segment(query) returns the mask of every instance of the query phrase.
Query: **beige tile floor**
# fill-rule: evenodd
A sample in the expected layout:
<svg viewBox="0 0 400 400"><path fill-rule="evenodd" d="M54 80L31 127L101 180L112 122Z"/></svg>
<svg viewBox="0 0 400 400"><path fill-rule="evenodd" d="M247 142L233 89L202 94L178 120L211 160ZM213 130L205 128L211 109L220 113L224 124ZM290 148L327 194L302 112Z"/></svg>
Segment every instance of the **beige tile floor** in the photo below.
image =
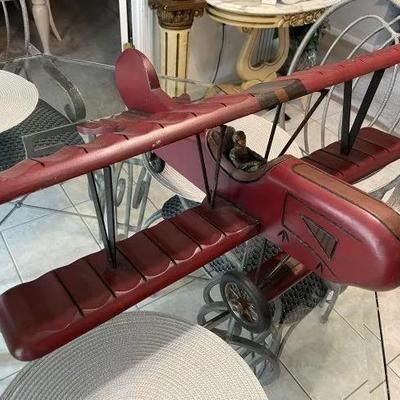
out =
<svg viewBox="0 0 400 400"><path fill-rule="evenodd" d="M321 400L350 399L385 399L385 385L382 364L381 339L375 311L375 294L350 287L342 294L327 324L320 324L321 309L317 308L301 322L289 340L281 356L281 374L279 379L265 388L270 400L304 399ZM67 263L100 248L100 242L92 204L87 193L85 178L79 178L32 195L26 203L32 206L43 206L52 210L21 207L0 228L0 293L16 284L33 279L53 268ZM200 272L183 279L142 302L133 309L146 310L157 310L195 321L197 312L203 303L202 292L207 278ZM382 316L386 357L392 399L400 399L400 318L400 290L379 295L380 309ZM0 394L24 364L13 359L8 353L3 340L0 340ZM154 182L151 187L149 205L145 216L152 215L172 194ZM340 108L336 103L329 107L327 130L329 140L334 140L340 117ZM301 118L301 102L293 102L286 111L292 118L285 128L292 133ZM322 113L318 112L309 123L313 133L319 128ZM10 209L12 204L0 205L0 220ZM85 217L57 212L60 210L84 214ZM265 119L272 119L273 112L264 114ZM135 210L132 214L132 222L138 216ZM319 146L315 139L310 145ZM123 206L119 217L123 217Z"/></svg>

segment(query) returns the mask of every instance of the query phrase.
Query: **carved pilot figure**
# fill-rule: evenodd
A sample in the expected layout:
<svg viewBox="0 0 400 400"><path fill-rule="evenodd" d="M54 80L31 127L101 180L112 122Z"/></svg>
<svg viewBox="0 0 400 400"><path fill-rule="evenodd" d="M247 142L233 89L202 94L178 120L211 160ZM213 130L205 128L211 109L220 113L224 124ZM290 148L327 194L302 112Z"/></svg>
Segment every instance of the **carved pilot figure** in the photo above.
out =
<svg viewBox="0 0 400 400"><path fill-rule="evenodd" d="M232 138L234 145L232 149L230 150L229 157L234 166L237 168L247 172L255 172L257 171L266 164L266 160L258 154L246 146L246 134L242 131L237 131L233 134Z"/></svg>

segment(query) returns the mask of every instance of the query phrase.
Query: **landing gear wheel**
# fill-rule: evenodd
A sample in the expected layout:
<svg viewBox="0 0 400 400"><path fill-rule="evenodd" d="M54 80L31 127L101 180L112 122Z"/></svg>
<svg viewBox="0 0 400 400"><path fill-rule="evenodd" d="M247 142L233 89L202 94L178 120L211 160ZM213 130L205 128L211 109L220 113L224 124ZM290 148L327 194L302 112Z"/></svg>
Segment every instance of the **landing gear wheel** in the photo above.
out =
<svg viewBox="0 0 400 400"><path fill-rule="evenodd" d="M165 161L158 157L155 153L151 152L150 153L148 157L148 161L150 165L152 170L156 173L160 173L164 170L165 166Z"/></svg>
<svg viewBox="0 0 400 400"><path fill-rule="evenodd" d="M272 313L271 308L265 300L261 292L253 282L247 278L245 274L237 271L226 272L221 278L220 285L221 295L229 310L233 317L246 329L252 332L257 333L263 332L271 326L272 320Z"/></svg>

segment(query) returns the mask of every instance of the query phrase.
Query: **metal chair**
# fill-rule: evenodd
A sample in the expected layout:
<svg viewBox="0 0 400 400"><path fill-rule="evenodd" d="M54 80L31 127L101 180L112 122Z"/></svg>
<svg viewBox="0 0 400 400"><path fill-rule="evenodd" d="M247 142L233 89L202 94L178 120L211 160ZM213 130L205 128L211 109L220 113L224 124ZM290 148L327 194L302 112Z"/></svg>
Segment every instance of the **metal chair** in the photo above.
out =
<svg viewBox="0 0 400 400"><path fill-rule="evenodd" d="M346 48L346 59L351 58L368 50L375 50L399 43L399 34L396 30L400 19L400 15L390 21L386 21L380 16L366 14L360 16L344 29L340 33L328 47L324 54L319 54L321 66L335 59L340 48ZM342 132L343 110L336 114L337 126L333 136L327 128L327 122L329 122L329 113L337 104L335 100L341 102L344 96L343 86L331 88L317 109L322 119L306 123L303 129L296 130L293 134L304 155L309 155L312 151L326 146L331 142L339 139ZM396 85L399 67L395 66L390 71L385 83L380 85L375 96L375 101L369 106L367 117L362 126L375 127L395 135L399 133L400 112L396 103ZM356 183L355 186L381 199L397 186L399 179L398 164L394 163L382 170ZM306 50L308 44L320 27L326 24L330 17L336 12L359 4L358 10L363 11L362 0L344 0L324 13L311 27L307 33L294 56L288 71L288 75L296 71L303 54ZM363 97L366 92L369 81L368 77L355 80L351 89L352 95L351 109L353 113L360 108ZM354 45L353 32L361 25L365 26L366 22L371 25L371 33ZM303 99L302 106L304 114L308 114L316 103L318 95L313 95ZM284 112L286 104L282 108L280 115L281 126L285 128ZM397 204L396 195L394 192L387 201L391 204ZM316 114L311 113L311 118ZM298 102L294 105L299 106ZM340 57L344 58L341 53Z"/></svg>
<svg viewBox="0 0 400 400"><path fill-rule="evenodd" d="M41 68L64 92L67 100L64 109L64 113L60 113L43 100L39 100L37 107L31 115L19 125L0 135L0 170L5 170L26 158L39 157L53 153L65 145L80 144L84 143L84 138L76 131L76 125L86 117L86 108L82 96L71 80L57 67L51 56L40 56L31 58L19 58L5 62L3 66L4 70L25 76L29 81L35 81L30 75L29 62L40 63ZM146 208L150 178L148 174L140 174L135 190L133 192L133 165L142 166L142 161L139 157L125 162L112 166L113 178L113 195L115 207L114 211L115 215L125 196L127 196L124 222L117 222L117 228L121 228L119 237L127 238L130 232L140 229ZM103 173L95 172L94 177L102 206L101 212L104 216L105 204L105 188ZM11 215L21 207L47 209L37 205L33 206L25 203L26 196L13 203L13 208L0 220L0 225L4 223ZM140 208L137 226L130 225L130 217L132 208ZM71 215L77 215L77 213L66 210L50 210ZM100 216L84 215L80 213L80 217L91 218L100 218ZM89 197L93 199L92 191L89 186ZM127 176L121 176L127 166ZM92 140L89 136L86 140Z"/></svg>
<svg viewBox="0 0 400 400"><path fill-rule="evenodd" d="M217 285L221 285L221 291L228 286L223 281L227 279L226 268L235 269L248 270L256 267L259 262L257 254L263 246L251 244L246 250L241 248L242 257L232 263L232 254L215 261L215 270L225 273L209 283L204 292L205 306L199 311L198 322L205 325L234 345L240 347L239 351L255 369L258 376L262 376L267 384L279 377L279 357L286 342L298 323L314 308L318 305L325 307L325 311L321 316L321 322L326 322L339 296L346 288L329 282L325 282L313 274L269 304L273 317L268 329L261 332L245 330L245 326L232 316L228 316L229 323L220 328L226 309L226 298L212 297L212 291ZM337 137L327 137L326 123L329 107L333 105L333 98L340 98L340 88L333 88L327 93L322 95L319 100L310 96L306 100L304 107L305 124L294 131L293 135L303 154L306 155L317 149L324 147L331 141L338 140L341 134L341 125L338 126ZM333 55L341 39L359 24L367 20L375 21L380 25L374 28L373 32L351 50L348 58L353 56L360 50L361 46L371 40L376 48L383 47L393 43L398 43L398 34L391 27L399 21L399 16L387 24L381 17L366 15L359 18L342 31L322 58L322 65ZM360 188L371 193L380 199L394 189L387 202L394 207L399 206L398 171L398 164L394 163L383 170L355 184ZM320 27L324 25L331 14L357 0L345 0L327 11L309 30L294 56L288 72L290 74L296 70L310 41ZM399 67L394 67L388 87L382 87L383 102L372 106L368 126L383 125L381 116L393 93ZM228 284L233 285L232 296L246 300L247 293L242 292L240 275L232 275ZM319 135L312 129L315 125L308 120L321 100L323 109ZM277 108L275 120L280 120L283 129L285 126L285 105ZM353 89L353 98L358 87L363 95L365 91L365 80L356 80ZM389 133L394 132L400 120L397 114L388 128ZM269 257L273 246L267 244L264 259ZM355 109L361 107L362 99L353 105ZM384 41L380 44L376 42L377 36ZM384 184L380 183L381 177L385 177ZM382 37L382 32L387 32L387 37ZM218 313L220 320L216 317L209 317ZM287 328L284 336L282 332Z"/></svg>
<svg viewBox="0 0 400 400"><path fill-rule="evenodd" d="M26 4L25 0L19 0L19 5L21 9L22 16L24 29L24 45L26 54L28 52L28 48L30 37L29 18ZM11 38L11 30L8 11L7 6L7 2L12 0L0 0L2 7L4 15L6 32L6 44L5 57L6 59L9 52Z"/></svg>
<svg viewBox="0 0 400 400"><path fill-rule="evenodd" d="M231 303L240 298L245 304L250 291L243 291L244 283L237 274L228 271L240 271L249 272L258 266L260 262L274 255L276 248L261 238L257 238L209 264L206 268L209 274L216 277L207 284L204 293L205 306L199 312L198 321L239 349L240 353L263 379L268 385L279 376L279 357L285 344L299 322L318 305L325 308L320 318L322 322L326 322L340 294L346 287L322 281L317 275L313 274L267 305L273 316L266 329L262 331L249 329L243 317L242 305L238 300L236 307L227 307L227 298L221 298L212 294L218 285L223 289L230 286ZM326 126L329 107L334 106L333 99L341 99L341 88L333 88L318 99L307 98L304 108L305 122L292 134L300 148L303 155L307 155L312 151L326 146L330 141L339 140L341 133L341 127L339 123L337 136L328 136ZM400 18L398 17L388 23L378 16L366 15L359 18L342 31L323 57L321 64L326 63L329 58L334 56L334 51L342 38L363 21L373 21L378 24L369 35L350 51L349 58L361 50L362 45L370 41L375 48L384 47L393 43L398 43L398 34L392 28ZM395 207L400 205L398 183L398 164L395 163L355 184L359 187L381 199L394 189L387 202ZM368 123L371 127L385 125L385 119L382 114L395 90L394 85L397 77L398 67L393 68L388 87L383 85L380 90L383 101L372 105ZM358 0L346 0L326 11L323 15L310 29L297 50L288 73L294 72L309 42L319 28L326 23L327 19L338 10ZM355 81L352 90L355 101L353 105L354 109L362 107L362 98L357 102L357 89L364 96L366 86L364 78ZM309 119L321 102L322 118L320 125L320 134L310 129L316 127ZM394 132L400 120L400 115L395 115L391 124L386 123L389 133ZM275 120L281 120L281 127L285 126L284 115L286 105L278 108ZM254 315L251 306L248 311L256 320L263 315ZM385 182L381 183L381 176L385 176ZM272 147L278 146L275 140ZM381 39L381 43L377 42L377 38Z"/></svg>
<svg viewBox="0 0 400 400"><path fill-rule="evenodd" d="M199 311L198 322L208 327L234 345L240 348L239 352L245 357L258 375L263 377L267 385L279 376L279 357L288 338L302 318L318 305L325 306L326 310L321 317L321 322L326 322L339 296L346 288L342 286L323 281L313 274L272 302L269 306L272 313L272 320L267 330L261 332L246 330L234 315L227 315L226 298L222 300L212 295L213 288L219 285L226 289L226 273L208 284L204 292L205 306ZM323 94L318 99L309 96L306 100L303 110L306 119L312 115L318 105L317 101L321 102L322 116L319 129L315 129L317 123L306 122L292 133L305 156L314 150L324 147L330 142L340 139L342 131L343 115L346 119L346 108L339 117L337 135L330 137L326 128L329 108L334 105L333 99L343 99L342 88L335 87ZM359 52L364 44L370 41L375 49L399 42L399 34L391 28L399 22L400 16L387 23L379 16L365 15L352 22L334 41L322 58L321 64L326 63L329 58L334 56L341 40L362 22L372 21L377 23L370 34L350 51L349 58ZM387 203L393 207L399 209L400 201L399 177L398 170L399 163L395 162L384 169L356 183L357 187L381 199L387 198ZM375 126L386 129L389 133L396 134L396 129L400 121L400 114L390 115L391 121L382 113L395 94L395 85L399 66L395 66L386 84L379 89L376 103L371 105L366 126ZM327 11L310 29L296 52L289 70L289 74L297 70L297 66L309 42L315 33L327 20L336 11L358 0L345 0ZM352 105L354 109L365 108L371 98L364 78L355 81L352 90L355 101ZM232 295L245 300L249 292L238 292L242 289L239 276L231 275L229 284L233 284ZM277 109L276 120L280 119L281 127L285 126L285 105ZM249 266L253 268L258 264L253 261L246 265L246 253L243 254L240 268L245 271ZM219 269L223 271L230 260L226 257L224 261L216 260ZM220 329L224 316L231 321ZM366 99L363 103L363 97L358 97L357 90L363 95L367 92ZM234 262L230 264L232 269L238 268ZM283 336L284 327L289 328ZM248 252L254 256L254 249ZM218 318L212 316L219 312ZM348 91L345 96L350 99ZM264 254L264 260L269 254ZM380 103L379 98L383 99ZM260 249L259 245L255 248Z"/></svg>
<svg viewBox="0 0 400 400"><path fill-rule="evenodd" d="M64 91L70 101L65 107L65 115L56 110L44 100L40 99L33 113L23 122L0 135L0 170L5 170L27 158L39 157L53 153L65 145L80 144L84 142L75 127L76 123L84 118L86 114L85 104L78 91L72 83L56 66L50 58L42 58L42 68L51 78L56 80L58 84ZM5 63L4 70L24 76L31 81L26 63L30 63L28 59L21 58ZM26 196L14 203L13 207L0 221L1 226L15 211L21 207L28 206L24 203Z"/></svg>

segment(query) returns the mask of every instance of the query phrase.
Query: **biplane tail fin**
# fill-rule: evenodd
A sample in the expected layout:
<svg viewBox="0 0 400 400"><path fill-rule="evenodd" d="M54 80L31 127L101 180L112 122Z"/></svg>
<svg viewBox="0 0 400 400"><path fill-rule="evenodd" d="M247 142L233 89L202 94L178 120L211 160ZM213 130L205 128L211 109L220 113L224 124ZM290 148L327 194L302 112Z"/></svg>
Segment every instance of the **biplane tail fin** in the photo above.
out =
<svg viewBox="0 0 400 400"><path fill-rule="evenodd" d="M126 49L119 57L116 64L115 74L116 84L120 94L126 106L130 109L151 113L166 111L173 108L174 101L161 89L158 77L153 65L143 53L135 49Z"/></svg>

